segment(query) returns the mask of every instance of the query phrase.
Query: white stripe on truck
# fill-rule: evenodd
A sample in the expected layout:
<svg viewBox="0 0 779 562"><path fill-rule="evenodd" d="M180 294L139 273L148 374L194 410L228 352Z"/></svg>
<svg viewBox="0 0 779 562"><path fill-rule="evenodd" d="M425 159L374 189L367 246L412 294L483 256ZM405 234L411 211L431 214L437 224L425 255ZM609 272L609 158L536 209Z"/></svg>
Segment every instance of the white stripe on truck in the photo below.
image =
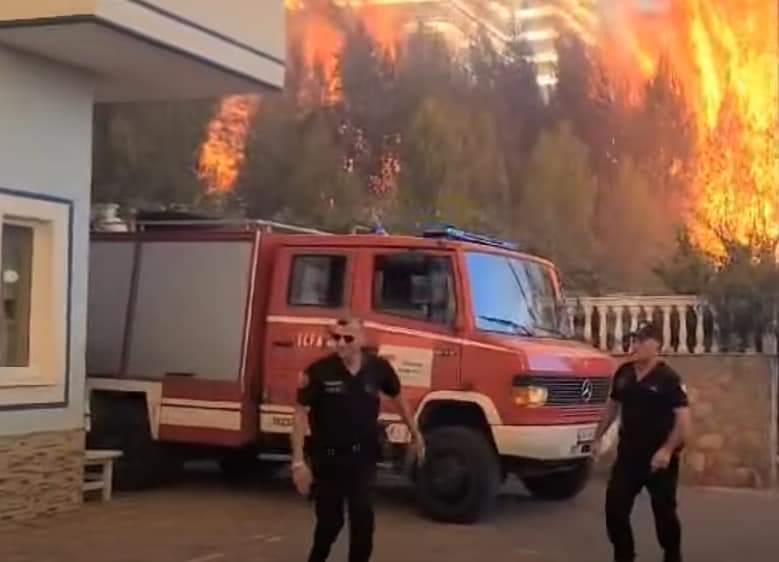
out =
<svg viewBox="0 0 779 562"><path fill-rule="evenodd" d="M414 337L426 338L449 343L499 351L510 353L516 352L510 348L489 344L474 340L455 337L433 332L406 328L370 321L364 323L365 328ZM266 317L267 323L284 324L299 324L313 326L330 326L335 324L336 320L331 318L299 316L270 315Z"/></svg>
<svg viewBox="0 0 779 562"><path fill-rule="evenodd" d="M213 409L195 408L176 406L167 406L163 405L161 415L161 425L190 427L236 431L240 431L241 427L241 412L237 411Z"/></svg>

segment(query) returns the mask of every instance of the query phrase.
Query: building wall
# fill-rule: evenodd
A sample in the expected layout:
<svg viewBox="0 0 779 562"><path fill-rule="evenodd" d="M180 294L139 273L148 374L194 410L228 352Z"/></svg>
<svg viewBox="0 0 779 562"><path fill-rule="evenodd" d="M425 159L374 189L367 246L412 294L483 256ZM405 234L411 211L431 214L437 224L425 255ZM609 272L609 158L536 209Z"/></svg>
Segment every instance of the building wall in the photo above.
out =
<svg viewBox="0 0 779 562"><path fill-rule="evenodd" d="M284 4L282 0L255 2L244 0L222 0L218 2L194 2L190 0L145 0L146 3L178 15L221 34L228 36L253 48L284 60L286 49L285 28L283 24L285 17Z"/></svg>
<svg viewBox="0 0 779 562"><path fill-rule="evenodd" d="M149 39L173 46L200 59L260 81L271 88L282 88L284 78L284 61L286 50L284 5L282 0L266 0L261 2L244 0L222 0L218 2L194 2L190 0L100 0L95 14L101 19ZM133 91L131 100L139 95Z"/></svg>
<svg viewBox="0 0 779 562"><path fill-rule="evenodd" d="M673 357L665 359L681 376L688 391L693 419L693 434L683 456L681 476L683 482L694 485L759 488L776 485L777 426L777 365L775 357L760 355L701 355ZM599 467L605 470L613 459L613 453Z"/></svg>
<svg viewBox="0 0 779 562"><path fill-rule="evenodd" d="M209 0L26 0L22 2L0 2L0 20L19 20L92 15L97 14L116 15L128 21L135 21L134 13L144 13L147 20L154 19L155 14L165 16L173 14L185 22L194 22L200 27L277 57L283 60L285 53L284 0L221 0L217 2Z"/></svg>
<svg viewBox="0 0 779 562"><path fill-rule="evenodd" d="M286 48L284 0L222 0L218 2L202 0L28 0L24 2L0 2L0 41L64 64L92 70L100 79L95 92L99 101L134 101L142 99L162 99L215 97L227 93L251 92L267 88L279 89L283 86Z"/></svg>
<svg viewBox="0 0 779 562"><path fill-rule="evenodd" d="M777 395L776 384L777 370L775 357L752 355L723 355L674 358L668 361L681 375L688 388L693 418L693 436L685 453L682 474L683 480L692 484L760 488L776 484L776 407Z"/></svg>
<svg viewBox="0 0 779 562"><path fill-rule="evenodd" d="M83 475L84 435L81 430L57 431L0 437L0 487L0 520L17 520L28 519L41 515L70 511L81 503Z"/></svg>
<svg viewBox="0 0 779 562"><path fill-rule="evenodd" d="M49 308L51 323L63 322L64 330L50 341L50 352L63 360L44 364L38 382L26 384L22 379L10 385L9 369L0 366L0 472L2 479L0 515L30 516L53 509L51 500L62 510L78 504L80 496L80 462L73 462L83 447L87 266L93 94L89 75L0 47L0 214L7 216L26 215L26 209L42 206L64 218L63 231L52 229L48 266L50 279L31 278L36 289L52 287L52 302L62 302L62 308ZM36 486L37 479L53 475L67 488L54 490L52 484ZM28 489L12 503L14 482Z"/></svg>

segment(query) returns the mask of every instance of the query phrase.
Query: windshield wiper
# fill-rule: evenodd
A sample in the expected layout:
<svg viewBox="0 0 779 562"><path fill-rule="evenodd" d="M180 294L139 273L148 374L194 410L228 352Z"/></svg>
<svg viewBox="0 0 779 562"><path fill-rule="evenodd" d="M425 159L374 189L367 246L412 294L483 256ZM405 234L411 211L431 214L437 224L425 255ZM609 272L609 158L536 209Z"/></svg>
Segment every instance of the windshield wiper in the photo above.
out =
<svg viewBox="0 0 779 562"><path fill-rule="evenodd" d="M552 328L543 327L539 328L542 332L548 333L549 335L557 337L561 339L571 339L570 335L557 328Z"/></svg>
<svg viewBox="0 0 779 562"><path fill-rule="evenodd" d="M531 329L524 325L508 319L494 317L483 315L478 315L478 318L491 322L510 327L518 334L528 337L534 337L535 335Z"/></svg>

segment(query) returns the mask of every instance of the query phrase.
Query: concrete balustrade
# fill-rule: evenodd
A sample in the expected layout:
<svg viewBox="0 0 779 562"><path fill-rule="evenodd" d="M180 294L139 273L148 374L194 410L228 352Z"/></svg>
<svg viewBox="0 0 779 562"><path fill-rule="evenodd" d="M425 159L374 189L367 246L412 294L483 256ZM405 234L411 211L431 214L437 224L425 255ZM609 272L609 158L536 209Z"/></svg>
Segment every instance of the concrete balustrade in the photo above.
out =
<svg viewBox="0 0 779 562"><path fill-rule="evenodd" d="M665 354L691 355L714 354L724 352L750 354L777 354L777 341L775 333L752 334L747 337L745 344L733 336L723 338L714 309L699 296L641 296L615 295L600 297L579 296L566 299L569 327L576 336L603 350L619 355L627 352L627 344L624 340L625 336L636 329L642 321L652 320L662 328Z"/></svg>

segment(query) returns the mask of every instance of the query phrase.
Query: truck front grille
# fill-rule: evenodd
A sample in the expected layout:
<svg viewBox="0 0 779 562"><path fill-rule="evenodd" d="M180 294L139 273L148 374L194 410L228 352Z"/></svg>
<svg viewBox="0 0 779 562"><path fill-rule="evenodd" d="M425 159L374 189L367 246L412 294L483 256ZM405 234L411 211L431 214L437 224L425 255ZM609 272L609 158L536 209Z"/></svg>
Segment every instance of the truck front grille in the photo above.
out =
<svg viewBox="0 0 779 562"><path fill-rule="evenodd" d="M524 375L515 378L514 386L536 386L545 387L548 391L547 406L568 406L604 404L608 398L611 382L611 377L573 377L561 375Z"/></svg>

